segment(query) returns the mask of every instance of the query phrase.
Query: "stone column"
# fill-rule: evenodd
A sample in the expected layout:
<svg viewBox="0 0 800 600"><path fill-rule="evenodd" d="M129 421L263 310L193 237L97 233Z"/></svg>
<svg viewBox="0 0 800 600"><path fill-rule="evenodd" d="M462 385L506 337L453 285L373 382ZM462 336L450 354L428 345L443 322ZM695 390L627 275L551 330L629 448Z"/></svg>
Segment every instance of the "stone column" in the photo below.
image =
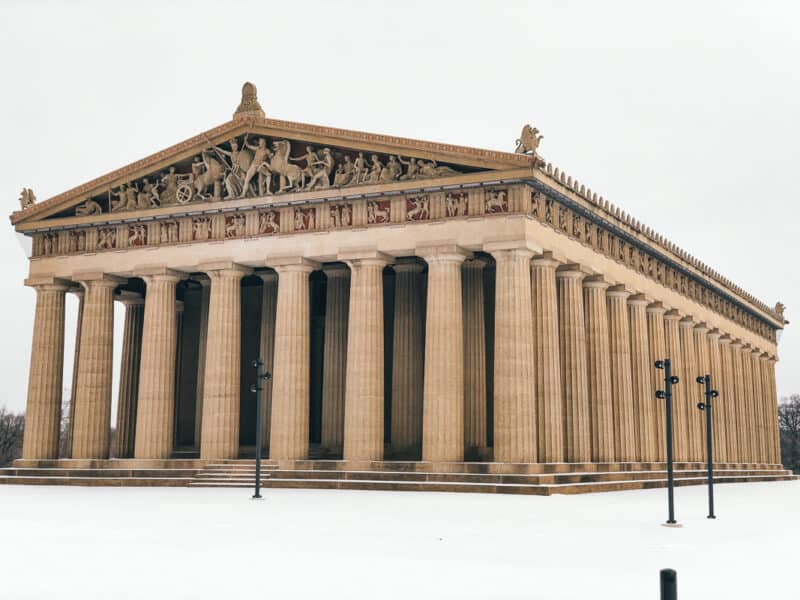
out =
<svg viewBox="0 0 800 600"><path fill-rule="evenodd" d="M680 378L680 383L672 387L673 442L673 456L676 461L684 462L689 460L690 452L687 430L688 414L688 402L684 389L687 384L685 379L681 346L680 323L681 315L674 310L666 311L664 316L665 330L666 358L671 359L672 373Z"/></svg>
<svg viewBox="0 0 800 600"><path fill-rule="evenodd" d="M138 397L136 416L135 457L139 459L168 459L173 449L175 385L175 366L177 345L176 324L176 286L181 274L167 269L158 269L142 274L146 287Z"/></svg>
<svg viewBox="0 0 800 600"><path fill-rule="evenodd" d="M756 451L756 442L755 427L753 405L754 401L753 392L753 383L751 359L751 348L748 344L743 346L740 352L740 363L742 372L743 388L743 394L744 436L746 452L745 460L749 463L757 462Z"/></svg>
<svg viewBox="0 0 800 600"><path fill-rule="evenodd" d="M528 463L537 462L536 418L532 356L533 348L533 337L530 272L531 251L523 247L507 249L490 250L496 262L494 346L494 397L493 401L494 431L494 461Z"/></svg>
<svg viewBox="0 0 800 600"><path fill-rule="evenodd" d="M630 462L637 459L636 438L633 409L633 397L631 371L630 329L629 327L627 301L631 293L622 286L614 286L608 290L607 295L609 318L609 331L611 374L615 458L617 462Z"/></svg>
<svg viewBox="0 0 800 600"><path fill-rule="evenodd" d="M462 300L464 327L464 404L465 415L464 424L465 454L467 459L484 459L488 456L487 439L487 394L486 378L487 372L484 292L484 269L488 260L481 258L472 258L464 263L462 270Z"/></svg>
<svg viewBox="0 0 800 600"><path fill-rule="evenodd" d="M309 438L310 355L310 273L319 267L318 263L299 257L268 262L278 273L278 284L275 329L274 364L269 457L275 460L303 460L308 458Z"/></svg>
<svg viewBox="0 0 800 600"><path fill-rule="evenodd" d="M583 282L587 345L587 365L590 411L591 448L593 462L613 462L615 458L615 440L614 436L609 329L606 291L609 286L608 282L595 276L587 279Z"/></svg>
<svg viewBox="0 0 800 600"><path fill-rule="evenodd" d="M655 391L664 389L664 382L663 371L655 370L655 361L667 358L664 318L666 310L662 303L658 302L646 306L649 350L649 362L648 367L652 377L652 386L650 397L654 412L655 430L654 440L655 446L655 460L666 461L666 442L665 409L664 402L655 398Z"/></svg>
<svg viewBox="0 0 800 600"><path fill-rule="evenodd" d="M565 438L565 461L572 463L590 462L591 458L591 443L589 419L589 402L587 376L586 335L583 300L582 282L584 274L577 265L565 265L557 270L558 296L558 320L561 382L565 420L564 434Z"/></svg>
<svg viewBox="0 0 800 600"><path fill-rule="evenodd" d="M761 350L753 349L750 356L752 374L753 400L753 424L755 448L754 454L757 462L762 463L768 463L766 448L766 419L763 411L764 407L764 397L762 385L762 377L760 363Z"/></svg>
<svg viewBox="0 0 800 600"><path fill-rule="evenodd" d="M729 418L727 400L724 396L723 380L725 376L722 359L722 348L720 342L721 333L715 329L708 333L709 372L712 376L712 388L717 390L719 394L718 398L712 401L712 425L715 462L724 463L728 462L726 427Z"/></svg>
<svg viewBox="0 0 800 600"><path fill-rule="evenodd" d="M25 284L35 288L37 297L34 322L22 457L26 459L58 459L61 408L64 347L65 294L68 288L66 282L51 278L28 279Z"/></svg>
<svg viewBox="0 0 800 600"><path fill-rule="evenodd" d="M682 367L678 374L682 387L682 396L680 406L685 437L687 441L686 451L682 460L689 461L702 461L703 457L701 430L702 416L696 406L701 397L698 393L698 387L695 381L698 374L697 356L694 338L694 330L695 324L689 316L680 321L680 336L682 356Z"/></svg>
<svg viewBox="0 0 800 600"><path fill-rule="evenodd" d="M539 462L552 463L564 461L564 426L565 422L561 383L561 373L559 347L558 310L556 282L556 269L559 263L548 254L533 259L531 263L532 298L535 392L537 402L538 442Z"/></svg>
<svg viewBox="0 0 800 600"><path fill-rule="evenodd" d="M742 364L742 343L738 340L734 340L731 344L731 366L735 391L736 432L737 448L736 456L737 462L744 463L749 461L749 452L747 442L747 437L746 426L747 422L746 409L746 397L744 387L744 374Z"/></svg>
<svg viewBox="0 0 800 600"><path fill-rule="evenodd" d="M725 432L726 450L725 450L727 462L733 463L738 461L738 440L737 427L735 375L733 370L731 340L730 336L722 335L719 340L721 364L721 381L718 389L719 393L718 404L724 404L723 411L725 415L723 423Z"/></svg>
<svg viewBox="0 0 800 600"><path fill-rule="evenodd" d="M84 299L85 291L82 286L70 288L68 291L76 295L78 299L78 310L73 358L73 366L67 428L64 452L64 458L71 458L74 433L74 411L77 388L78 364L80 352L80 340L82 325Z"/></svg>
<svg viewBox="0 0 800 600"><path fill-rule="evenodd" d="M134 445L136 426L141 350L144 316L144 299L138 294L126 291L121 293L117 299L125 306L125 320L124 325L117 411L116 432L113 454L119 458L132 458L134 454Z"/></svg>
<svg viewBox="0 0 800 600"><path fill-rule="evenodd" d="M422 453L423 461L464 461L464 352L461 266L468 254L456 245L440 245L420 247L417 251L428 263L428 277L426 311L424 382L423 394L423 436Z"/></svg>
<svg viewBox="0 0 800 600"><path fill-rule="evenodd" d="M345 460L382 460L384 451L384 334L382 272L389 260L387 256L375 251L340 252L339 258L351 267L351 280L348 325L348 342L345 390L344 443L343 456Z"/></svg>
<svg viewBox="0 0 800 600"><path fill-rule="evenodd" d="M225 459L238 457L239 450L241 321L241 278L252 270L230 262L218 262L199 266L198 270L206 273L211 281L209 305L203 392L203 412L200 457L204 459Z"/></svg>
<svg viewBox="0 0 800 600"><path fill-rule="evenodd" d="M266 372L274 373L274 366L275 333L278 285L278 274L273 271L255 273L262 279L262 300L259 351ZM262 384L263 390L262 394L263 410L262 435L262 449L268 450L270 446L270 428L273 385L271 381L267 381Z"/></svg>
<svg viewBox="0 0 800 600"><path fill-rule="evenodd" d="M326 295L326 304L323 361L322 422L321 441L322 447L335 454L341 454L343 448L344 428L344 410L348 316L350 285L350 270L344 263L322 267L327 278Z"/></svg>
<svg viewBox="0 0 800 600"><path fill-rule="evenodd" d="M183 343L183 325L184 301L175 299L175 325L176 339L175 362L175 372L173 380L173 444L177 447L180 443L179 435L180 419L180 391L182 387L182 383Z"/></svg>
<svg viewBox="0 0 800 600"><path fill-rule="evenodd" d="M766 386L768 397L770 426L768 430L770 434L770 442L771 464L781 464L780 439L780 435L778 423L778 414L777 395L775 379L775 368L776 358L772 356L768 356L765 365L765 374Z"/></svg>
<svg viewBox="0 0 800 600"><path fill-rule="evenodd" d="M423 399L424 338L423 300L420 279L424 265L416 259L403 259L394 264L395 278L395 311L394 320L392 364L391 440L393 456L417 459L421 458Z"/></svg>
<svg viewBox="0 0 800 600"><path fill-rule="evenodd" d="M696 377L710 374L710 361L708 341L708 328L705 323L698 323L694 329L695 365L695 372L691 374L688 383L694 383L694 386L689 387L691 400L690 409L694 413L695 434L698 441L696 460L706 461L706 427L705 423L706 417L705 413L697 408L697 403L704 400L703 389L696 381Z"/></svg>
<svg viewBox="0 0 800 600"><path fill-rule="evenodd" d="M630 335L631 374L633 397L633 415L634 413L636 460L643 462L652 462L659 459L656 445L656 407L651 376L652 368L648 338L647 308L648 300L642 295L635 295L628 300Z"/></svg>
<svg viewBox="0 0 800 600"><path fill-rule="evenodd" d="M73 458L80 459L84 458L107 459L109 455L113 345L113 290L124 280L105 274L94 274L84 277L82 282L86 289L81 337L81 349L79 358L73 446Z"/></svg>
<svg viewBox="0 0 800 600"><path fill-rule="evenodd" d="M193 277L202 285L201 294L200 314L198 338L198 358L196 392L195 421L195 425L194 446L199 450L201 446L205 371L207 344L208 320L210 297L210 288L211 280L207 276L203 275L198 277Z"/></svg>

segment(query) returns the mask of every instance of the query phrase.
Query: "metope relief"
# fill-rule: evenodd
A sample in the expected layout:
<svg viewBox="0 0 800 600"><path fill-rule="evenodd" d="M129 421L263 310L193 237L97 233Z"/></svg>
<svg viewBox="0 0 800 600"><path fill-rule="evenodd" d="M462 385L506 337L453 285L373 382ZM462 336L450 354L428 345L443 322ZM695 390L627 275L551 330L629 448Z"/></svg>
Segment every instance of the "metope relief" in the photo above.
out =
<svg viewBox="0 0 800 600"><path fill-rule="evenodd" d="M294 231L306 231L315 229L316 225L315 212L315 208L312 207L308 208L294 208Z"/></svg>
<svg viewBox="0 0 800 600"><path fill-rule="evenodd" d="M159 224L159 233L160 243L165 244L179 243L179 226L177 221L165 221L160 223Z"/></svg>
<svg viewBox="0 0 800 600"><path fill-rule="evenodd" d="M273 210L261 212L258 215L259 234L272 234L280 232L280 212Z"/></svg>
<svg viewBox="0 0 800 600"><path fill-rule="evenodd" d="M86 249L86 230L71 230L69 233L68 243L69 241L69 252L84 252Z"/></svg>
<svg viewBox="0 0 800 600"><path fill-rule="evenodd" d="M245 235L246 227L246 218L244 214L235 214L225 216L225 239L242 237Z"/></svg>
<svg viewBox="0 0 800 600"><path fill-rule="evenodd" d="M367 202L367 220L368 224L373 224L388 223L390 220L390 200L371 200Z"/></svg>
<svg viewBox="0 0 800 600"><path fill-rule="evenodd" d="M447 217L453 217L464 216L468 214L469 202L469 197L467 192L448 192L445 196L445 212Z"/></svg>
<svg viewBox="0 0 800 600"><path fill-rule="evenodd" d="M406 198L406 220L411 221L428 220L430 217L430 205L429 197L427 196L409 197Z"/></svg>
<svg viewBox="0 0 800 600"><path fill-rule="evenodd" d="M147 232L148 234L147 226L143 224L136 224L128 226L128 247L135 247L147 245Z"/></svg>
<svg viewBox="0 0 800 600"><path fill-rule="evenodd" d="M206 241L211 239L212 230L211 225L211 219L208 217L197 217L192 220L192 240L197 241Z"/></svg>
<svg viewBox="0 0 800 600"><path fill-rule="evenodd" d="M102 228L98 229L97 243L96 245L97 249L113 249L117 247L117 229L113 227L109 228Z"/></svg>
<svg viewBox="0 0 800 600"><path fill-rule="evenodd" d="M334 204L330 205L330 223L333 228L352 227L352 205L348 203L343 203L341 204Z"/></svg>
<svg viewBox="0 0 800 600"><path fill-rule="evenodd" d="M487 190L485 193L485 213L491 214L492 213L508 212L508 194L507 190Z"/></svg>

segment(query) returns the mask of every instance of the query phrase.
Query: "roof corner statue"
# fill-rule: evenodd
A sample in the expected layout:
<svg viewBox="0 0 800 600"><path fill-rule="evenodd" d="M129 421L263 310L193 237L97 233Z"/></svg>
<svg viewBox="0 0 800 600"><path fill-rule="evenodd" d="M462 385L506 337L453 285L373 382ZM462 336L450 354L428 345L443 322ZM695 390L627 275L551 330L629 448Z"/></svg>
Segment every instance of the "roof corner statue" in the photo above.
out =
<svg viewBox="0 0 800 600"><path fill-rule="evenodd" d="M34 205L36 201L36 197L34 193L31 188L22 188L19 199L21 205L21 209L24 210Z"/></svg>
<svg viewBox="0 0 800 600"><path fill-rule="evenodd" d="M544 161L538 156L537 151L539 144L543 138L538 129L529 124L523 126L520 136L516 141L517 145L515 149L515 154L524 154L532 156L537 166L543 165Z"/></svg>
<svg viewBox="0 0 800 600"><path fill-rule="evenodd" d="M235 112L233 118L236 119L251 117L265 118L265 114L257 99L257 90L255 84L249 82L245 82L242 87L242 95L240 103Z"/></svg>

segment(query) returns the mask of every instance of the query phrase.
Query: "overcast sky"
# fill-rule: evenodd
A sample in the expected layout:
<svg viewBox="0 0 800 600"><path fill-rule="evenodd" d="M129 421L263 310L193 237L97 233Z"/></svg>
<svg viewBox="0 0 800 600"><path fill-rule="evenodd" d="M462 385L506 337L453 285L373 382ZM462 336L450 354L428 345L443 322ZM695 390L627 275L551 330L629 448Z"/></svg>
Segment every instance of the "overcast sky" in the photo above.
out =
<svg viewBox="0 0 800 600"><path fill-rule="evenodd" d="M238 103L242 81L257 83L260 102L269 117L512 152L522 124L532 122L546 136L539 150L544 157L768 303L785 302L790 325L779 342L778 394L800 393L800 311L798 186L800 81L800 3L778 2L415 2L153 2L119 3L4 1L0 5L0 194L7 214L18 208L19 189L31 186L40 201L229 120ZM25 404L35 293L23 286L28 264L9 222L0 229L0 383L0 404L21 411ZM70 379L76 302L68 300L65 386Z"/></svg>

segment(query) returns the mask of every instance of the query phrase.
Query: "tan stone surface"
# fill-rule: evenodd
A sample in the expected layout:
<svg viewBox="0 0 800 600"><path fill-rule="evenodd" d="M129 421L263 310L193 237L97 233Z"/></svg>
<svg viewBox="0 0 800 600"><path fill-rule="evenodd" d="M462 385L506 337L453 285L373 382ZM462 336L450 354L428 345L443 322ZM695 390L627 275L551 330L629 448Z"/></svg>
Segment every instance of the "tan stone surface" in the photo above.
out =
<svg viewBox="0 0 800 600"><path fill-rule="evenodd" d="M588 278L584 283L584 302L587 339L587 364L589 395L592 462L611 462L615 460L615 451L613 419L613 402L611 384L611 370L608 313L606 294L608 283L600 278Z"/></svg>
<svg viewBox="0 0 800 600"><path fill-rule="evenodd" d="M654 369L651 362L648 334L647 311L648 299L638 294L628 299L630 339L631 369L636 455L637 460L644 462L653 462L658 460L656 411L659 407L653 393L653 384L651 374Z"/></svg>
<svg viewBox="0 0 800 600"><path fill-rule="evenodd" d="M344 441L343 455L345 460L382 460L384 451L384 356L382 272L389 259L377 252L363 251L341 253L341 258L347 262L351 270L351 281L348 323L348 346L346 376Z"/></svg>
<svg viewBox="0 0 800 600"><path fill-rule="evenodd" d="M564 434L565 440L565 461L570 462L587 462L591 460L591 442L589 418L589 397L587 377L586 334L583 301L583 272L573 265L569 265L557 270L558 298L558 316L561 381L565 420Z"/></svg>
<svg viewBox="0 0 800 600"><path fill-rule="evenodd" d="M665 331L666 357L671 360L673 374L679 377L679 384L672 387L673 440L673 456L675 460L687 461L691 455L688 438L687 427L689 401L686 397L687 382L684 374L680 332L681 328L679 324L681 317L676 311L669 311L664 314Z"/></svg>
<svg viewBox="0 0 800 600"><path fill-rule="evenodd" d="M451 244L422 247L416 251L428 262L428 274L426 312L424 384L423 391L423 423L422 456L424 461L461 461L464 457L464 353L461 266L468 253Z"/></svg>
<svg viewBox="0 0 800 600"><path fill-rule="evenodd" d="M482 258L472 258L464 263L462 270L462 297L464 340L464 442L466 459L473 459L487 456L487 398L486 377L487 373L484 291L484 271L487 260Z"/></svg>
<svg viewBox="0 0 800 600"><path fill-rule="evenodd" d="M62 386L64 343L64 316L66 285L62 282L55 280L49 283L35 285L36 293L36 307L33 336L22 457L26 459L52 459L58 457Z"/></svg>
<svg viewBox="0 0 800 600"><path fill-rule="evenodd" d="M210 304L211 280L206 276L195 277L202 287L201 292L201 298L198 340L198 361L196 391L195 424L194 446L199 450L201 445L202 431L203 406L207 344L209 305Z"/></svg>
<svg viewBox="0 0 800 600"><path fill-rule="evenodd" d="M272 383L272 397L269 456L274 460L307 458L309 439L309 410L310 376L309 354L310 350L310 274L318 265L298 258L273 266L278 274L277 304L275 327L274 373Z"/></svg>
<svg viewBox="0 0 800 600"><path fill-rule="evenodd" d="M425 324L422 273L424 266L418 259L403 259L394 264L395 282L394 329L393 334L392 367L391 441L393 454L399 457L421 458L423 413L424 333Z"/></svg>
<svg viewBox="0 0 800 600"><path fill-rule="evenodd" d="M534 391L534 377L532 360L533 342L530 272L531 250L524 248L493 250L492 254L496 262L494 367L494 461L499 462L537 462L536 413Z"/></svg>
<svg viewBox="0 0 800 600"><path fill-rule="evenodd" d="M770 462L767 451L766 420L764 413L764 399L762 383L763 380L761 370L760 360L761 350L753 350L750 356L750 365L752 372L753 402L753 415L754 437L755 444L754 453L755 460L760 463Z"/></svg>
<svg viewBox="0 0 800 600"><path fill-rule="evenodd" d="M708 328L705 324L701 323L694 328L694 342L696 366L692 389L692 398L695 399L695 414L698 418L694 421L699 441L698 455L698 459L706 459L707 450L706 431L706 413L696 408L696 403L705 401L704 390L704 386L696 383L696 377L703 376L707 374L712 375L710 368L710 358L708 340ZM712 388L715 383L712 376Z"/></svg>
<svg viewBox="0 0 800 600"><path fill-rule="evenodd" d="M539 461L548 463L553 462L563 462L565 457L564 436L565 419L561 383L561 373L559 348L558 309L556 282L556 269L559 263L549 256L545 255L533 259L531 263L532 303L535 392L537 404L537 432Z"/></svg>
<svg viewBox="0 0 800 600"><path fill-rule="evenodd" d="M623 287L613 287L607 291L611 379L615 457L617 461L627 462L636 460L637 453L636 444L635 422L633 410L633 394L631 374L631 353L629 319L627 303L630 292Z"/></svg>
<svg viewBox="0 0 800 600"><path fill-rule="evenodd" d="M742 414L744 416L742 429L744 438L745 462L755 462L757 451L756 429L753 409L754 403L754 392L752 372L751 349L749 345L744 345L740 351L740 368L742 372L743 397Z"/></svg>
<svg viewBox="0 0 800 600"><path fill-rule="evenodd" d="M728 455L727 426L729 418L729 404L723 394L723 380L725 376L722 355L722 345L720 341L721 335L718 330L713 330L708 333L709 372L712 377L712 389L718 390L719 396L712 400L712 428L714 460L723 463L728 462Z"/></svg>
<svg viewBox="0 0 800 600"><path fill-rule="evenodd" d="M105 276L84 280L85 293L78 380L75 402L75 423L72 458L109 458L113 345L113 293L120 280Z"/></svg>
<svg viewBox="0 0 800 600"><path fill-rule="evenodd" d="M702 442L701 431L703 424L703 414L698 410L696 405L702 398L696 378L699 374L694 335L695 324L691 318L684 318L679 323L682 358L680 374L682 397L680 405L684 432L687 442L685 460L702 460L704 452Z"/></svg>
<svg viewBox="0 0 800 600"><path fill-rule="evenodd" d="M133 458L136 427L136 422L140 367L144 318L144 299L137 294L126 293L117 298L125 307L125 320L124 324L117 411L116 431L113 455L118 458Z"/></svg>
<svg viewBox="0 0 800 600"><path fill-rule="evenodd" d="M746 407L747 403L744 389L745 383L742 363L743 359L742 344L739 340L734 340L731 344L731 368L733 376L735 396L736 428L736 450L737 462L745 462L749 461L749 450L747 438L747 418Z"/></svg>
<svg viewBox="0 0 800 600"><path fill-rule="evenodd" d="M323 359L322 423L321 442L323 448L335 454L340 454L343 448L344 430L344 411L348 318L350 286L350 271L346 265L337 264L322 268L327 278L326 295L326 306Z"/></svg>
<svg viewBox="0 0 800 600"><path fill-rule="evenodd" d="M177 346L176 313L176 285L180 278L179 274L165 269L143 276L146 287L137 408L136 413L135 457L142 459L168 458L172 452L174 435L175 361Z"/></svg>
<svg viewBox="0 0 800 600"><path fill-rule="evenodd" d="M729 461L738 462L742 455L740 443L739 429L738 388L736 370L736 354L732 339L728 336L722 336L720 340L723 372L723 383L720 395L722 401L726 403L726 431L727 453Z"/></svg>
<svg viewBox="0 0 800 600"><path fill-rule="evenodd" d="M241 278L250 271L232 263L215 263L204 267L203 271L208 275L211 281L208 319L206 356L204 374L202 428L200 454L202 459L237 458L239 449L240 368L241 294Z"/></svg>
<svg viewBox="0 0 800 600"><path fill-rule="evenodd" d="M647 328L649 348L649 365L652 381L651 397L653 402L655 421L655 437L656 459L660 461L666 461L666 418L664 401L655 398L655 391L664 389L664 371L656 370L654 366L657 360L662 360L667 357L664 316L666 311L664 306L660 303L652 303L646 308L647 318Z"/></svg>
<svg viewBox="0 0 800 600"><path fill-rule="evenodd" d="M775 374L775 363L776 361L774 357L768 357L766 367L766 375L767 387L769 396L768 400L770 409L770 420L771 440L772 444L770 448L772 460L773 464L781 464L780 440L780 436L778 424L778 414L776 385Z"/></svg>

